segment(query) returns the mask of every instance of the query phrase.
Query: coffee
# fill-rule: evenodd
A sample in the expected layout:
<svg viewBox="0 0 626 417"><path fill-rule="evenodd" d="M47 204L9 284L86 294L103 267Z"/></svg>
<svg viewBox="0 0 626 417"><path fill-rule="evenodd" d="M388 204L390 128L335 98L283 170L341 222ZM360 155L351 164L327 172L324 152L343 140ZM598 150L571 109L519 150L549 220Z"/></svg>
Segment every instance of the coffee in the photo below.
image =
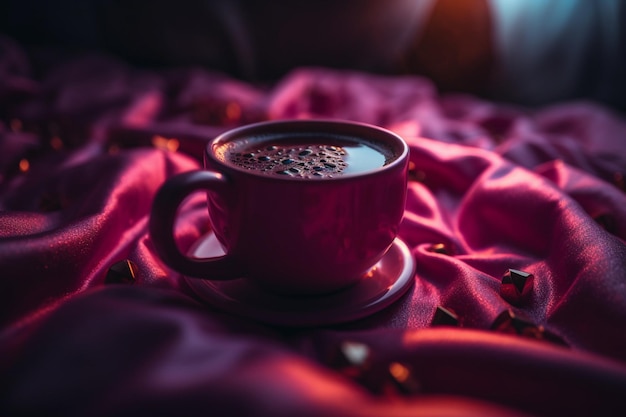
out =
<svg viewBox="0 0 626 417"><path fill-rule="evenodd" d="M382 167L393 160L393 152L382 144L378 144L365 139L348 136L311 134L302 134L286 136L275 136L269 135L235 140L225 143L216 151L216 155L225 162L243 169L271 176L318 179L331 178L338 176L362 173Z"/></svg>

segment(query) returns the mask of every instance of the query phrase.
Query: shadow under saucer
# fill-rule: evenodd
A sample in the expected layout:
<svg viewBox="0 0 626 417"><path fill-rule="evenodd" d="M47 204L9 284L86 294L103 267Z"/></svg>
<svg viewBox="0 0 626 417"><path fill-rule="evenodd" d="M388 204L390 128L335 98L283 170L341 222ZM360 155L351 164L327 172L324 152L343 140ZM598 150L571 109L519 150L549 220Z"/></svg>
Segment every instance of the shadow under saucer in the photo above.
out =
<svg viewBox="0 0 626 417"><path fill-rule="evenodd" d="M402 240L397 237L383 258L357 283L347 288L328 294L312 296L290 296L274 293L245 278L222 281L185 277L187 283L202 302L220 310L268 324L293 327L329 325L343 323L366 317L387 307L399 299L414 283L415 263L410 251ZM207 258L221 256L224 252L214 234L210 232L199 239L188 252L190 256L198 258Z"/></svg>

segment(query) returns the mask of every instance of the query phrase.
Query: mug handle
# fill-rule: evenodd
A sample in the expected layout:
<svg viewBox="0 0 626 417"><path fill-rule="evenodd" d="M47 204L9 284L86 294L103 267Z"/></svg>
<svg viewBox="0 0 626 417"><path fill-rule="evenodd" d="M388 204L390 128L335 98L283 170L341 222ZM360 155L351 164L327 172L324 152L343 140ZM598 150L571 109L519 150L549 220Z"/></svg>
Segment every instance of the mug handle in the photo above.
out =
<svg viewBox="0 0 626 417"><path fill-rule="evenodd" d="M241 272L228 254L211 258L192 258L183 254L179 249L174 238L174 227L178 209L184 199L194 192L203 190L218 192L228 186L228 181L224 175L217 172L205 170L197 170L178 174L165 181L156 194L153 203L149 223L149 231L156 251L160 258L170 267L186 276L216 280L232 279L241 277Z"/></svg>

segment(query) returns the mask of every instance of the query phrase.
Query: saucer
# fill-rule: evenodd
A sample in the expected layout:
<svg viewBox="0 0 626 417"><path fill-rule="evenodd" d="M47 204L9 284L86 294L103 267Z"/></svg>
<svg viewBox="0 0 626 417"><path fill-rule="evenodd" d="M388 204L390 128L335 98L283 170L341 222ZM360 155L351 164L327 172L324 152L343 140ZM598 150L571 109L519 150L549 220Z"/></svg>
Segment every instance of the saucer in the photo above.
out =
<svg viewBox="0 0 626 417"><path fill-rule="evenodd" d="M357 283L345 289L325 295L307 296L289 296L277 294L264 289L246 278L222 281L185 277L187 284L204 303L220 310L268 324L283 326L317 326L337 324L357 320L384 309L396 301L410 288L414 281L415 264L410 251L402 240L397 237L383 258ZM216 257L225 253L213 233L208 233L198 240L189 251L190 256L200 258Z"/></svg>

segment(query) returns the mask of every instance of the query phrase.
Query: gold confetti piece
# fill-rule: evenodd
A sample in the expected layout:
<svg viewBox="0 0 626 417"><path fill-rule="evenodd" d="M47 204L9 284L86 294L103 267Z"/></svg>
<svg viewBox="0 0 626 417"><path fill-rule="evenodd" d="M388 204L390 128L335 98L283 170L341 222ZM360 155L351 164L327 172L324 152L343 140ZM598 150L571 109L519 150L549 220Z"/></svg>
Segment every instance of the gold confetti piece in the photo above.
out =
<svg viewBox="0 0 626 417"><path fill-rule="evenodd" d="M19 162L19 170L22 172L27 172L30 168L30 164L28 160L26 159L21 159Z"/></svg>
<svg viewBox="0 0 626 417"><path fill-rule="evenodd" d="M172 138L168 138L158 135L152 136L152 144L155 148L167 151L174 152L178 150L180 143L178 139Z"/></svg>

